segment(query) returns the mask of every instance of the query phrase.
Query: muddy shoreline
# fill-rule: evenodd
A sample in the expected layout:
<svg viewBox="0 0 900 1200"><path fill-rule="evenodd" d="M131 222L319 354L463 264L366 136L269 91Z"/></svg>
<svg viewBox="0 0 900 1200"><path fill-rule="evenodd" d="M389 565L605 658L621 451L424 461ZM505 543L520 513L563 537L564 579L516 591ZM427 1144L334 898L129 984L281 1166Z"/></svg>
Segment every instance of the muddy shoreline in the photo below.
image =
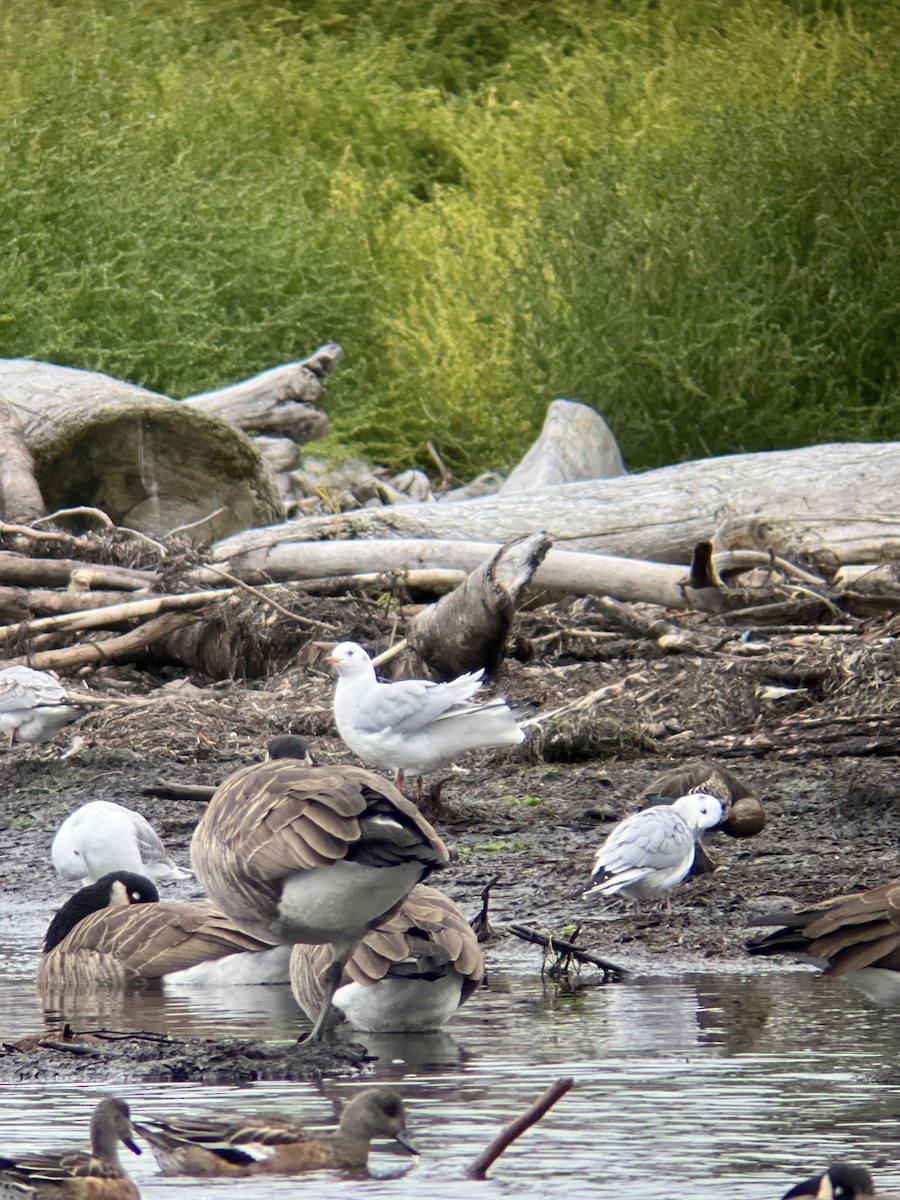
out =
<svg viewBox="0 0 900 1200"><path fill-rule="evenodd" d="M854 713L889 727L898 697L896 638L878 629L880 686L870 687L872 673L857 655L857 687L830 645L817 646L824 667L818 683L772 699L768 692L786 660L801 661L811 646L771 646L771 680L755 658L720 660L663 653L649 641L564 637L565 628L589 623L583 604L577 614L562 604L521 617L519 655L508 659L495 689L542 712L605 687L602 715L641 735L609 757L598 748L596 730L551 762L527 747L515 753L470 755L427 801L427 810L456 857L434 882L451 894L471 917L480 908L482 890L492 878L491 921L497 928L519 921L552 931L578 926L580 943L636 975L670 975L714 965L755 970L743 949L750 915L782 901L807 902L881 883L897 875L897 825L900 812L898 749L882 738L869 753L849 754L827 744L807 745L808 753L730 749L722 762L758 793L766 807L770 824L759 837L741 840L714 835L709 846L719 870L691 880L674 894L671 915L651 911L636 917L625 902L583 901L593 853L615 821L634 809L654 775L696 757L717 757L710 748L744 730L747 745L783 740L794 722ZM48 748L0 750L0 855L5 903L59 906L72 891L50 868L49 845L60 819L89 799L112 799L139 809L156 826L176 860L186 865L189 840L202 805L144 794L162 782L217 784L234 769L259 757L269 737L289 729L306 734L321 761L355 761L334 734L330 713L331 680L312 644L304 662L266 680L213 682L172 669L103 668L82 682L129 700L130 704L85 718L72 736L61 735ZM365 1048L342 1045L340 1061L307 1063L294 1050L277 1062L263 1050L223 1044L172 1048L172 1067L154 1066L165 1077L238 1082L256 1078L292 1078L291 1071L340 1072L364 1067ZM122 1073L143 1078L146 1046L126 1062L120 1042L104 1068L93 1053L17 1049L0 1055L2 1080L77 1079ZM385 645L390 623L374 606L358 603L344 612L343 634L377 650ZM485 948L489 967L516 959L540 971L541 953L514 938L501 939ZM858 622L848 654L871 647L873 625Z"/></svg>

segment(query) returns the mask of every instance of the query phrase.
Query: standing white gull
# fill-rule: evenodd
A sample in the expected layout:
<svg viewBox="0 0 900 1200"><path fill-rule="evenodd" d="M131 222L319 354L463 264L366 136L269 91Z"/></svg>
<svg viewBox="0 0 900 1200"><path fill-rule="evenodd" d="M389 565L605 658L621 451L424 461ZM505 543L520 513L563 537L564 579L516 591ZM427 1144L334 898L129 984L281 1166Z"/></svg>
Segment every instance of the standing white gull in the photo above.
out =
<svg viewBox="0 0 900 1200"><path fill-rule="evenodd" d="M65 879L78 880L84 885L95 883L101 877L113 871L126 871L160 880L186 879L192 877L192 871L177 866L167 852L156 830L142 815L114 802L98 800L87 803L68 816L59 827L51 846L51 858L57 873Z"/></svg>
<svg viewBox="0 0 900 1200"><path fill-rule="evenodd" d="M38 743L48 741L64 727L87 713L86 707L71 699L55 674L36 670L23 665L14 665L0 670L0 731L8 735L10 748L17 743Z"/></svg>
<svg viewBox="0 0 900 1200"><path fill-rule="evenodd" d="M599 877L599 883L584 894L585 898L596 894L609 895L621 894L635 901L639 913L641 900L665 897L667 911L669 906L668 893L688 875L694 860L696 834L717 825L723 818L722 802L717 798L699 792L677 799L672 805L656 805L629 815L616 826L596 853L592 874Z"/></svg>
<svg viewBox="0 0 900 1200"><path fill-rule="evenodd" d="M326 659L337 668L338 679L334 697L334 713L338 731L345 743L369 765L396 772L400 787L406 774L417 776L421 791L421 776L451 765L464 751L518 745L525 737L513 711L500 697L478 705L469 700L482 685L483 670L467 673L449 682L409 679L392 682L378 681L370 655L359 645L350 641L338 644Z"/></svg>

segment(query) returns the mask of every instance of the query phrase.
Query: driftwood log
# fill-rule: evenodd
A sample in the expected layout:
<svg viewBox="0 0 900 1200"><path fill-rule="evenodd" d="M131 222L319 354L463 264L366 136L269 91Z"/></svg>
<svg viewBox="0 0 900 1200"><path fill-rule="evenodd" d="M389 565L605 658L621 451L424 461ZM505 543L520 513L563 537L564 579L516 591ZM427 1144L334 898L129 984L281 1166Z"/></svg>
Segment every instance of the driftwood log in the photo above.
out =
<svg viewBox="0 0 900 1200"><path fill-rule="evenodd" d="M335 344L326 344L305 360L276 367L250 379L212 392L195 395L182 400L182 404L225 420L243 430L289 438L296 443L302 444L324 437L328 428L327 416L313 406L324 394L324 380L343 357L342 348Z"/></svg>
<svg viewBox="0 0 900 1200"><path fill-rule="evenodd" d="M277 484L251 439L231 424L196 408L100 374L24 360L0 360L0 399L6 400L21 420L45 503L52 510L84 505L101 507L116 523L157 535L201 522L204 541L280 517L283 511Z"/></svg>
<svg viewBox="0 0 900 1200"><path fill-rule="evenodd" d="M515 539L478 567L455 589L421 612L411 623L407 633L408 644L440 679L449 680L467 671L484 668L490 675L502 660L511 623L522 596L531 581L535 571L550 549L550 541L541 533Z"/></svg>
<svg viewBox="0 0 900 1200"><path fill-rule="evenodd" d="M498 542L377 540L364 541L280 542L216 563L247 582L294 581L353 575L363 572L385 572L442 569L471 572L500 550ZM630 601L648 600L677 608L687 607L680 585L687 575L686 567L551 549L533 575L534 587L548 591L580 594L602 592ZM200 586L214 586L216 577L211 570L199 568L190 576Z"/></svg>
<svg viewBox="0 0 900 1200"><path fill-rule="evenodd" d="M431 539L505 542L538 529L545 531L557 547L635 558L660 563L689 563L695 544L713 536L717 549L746 548L770 551L794 561L818 563L832 569L843 563L877 562L885 556L885 545L900 543L900 443L840 443L783 451L712 458L611 479L572 483L507 496L495 495L459 502L441 502L352 511L333 516L304 518L268 528L250 530L220 542L213 549L217 561L232 561L286 543L327 539Z"/></svg>

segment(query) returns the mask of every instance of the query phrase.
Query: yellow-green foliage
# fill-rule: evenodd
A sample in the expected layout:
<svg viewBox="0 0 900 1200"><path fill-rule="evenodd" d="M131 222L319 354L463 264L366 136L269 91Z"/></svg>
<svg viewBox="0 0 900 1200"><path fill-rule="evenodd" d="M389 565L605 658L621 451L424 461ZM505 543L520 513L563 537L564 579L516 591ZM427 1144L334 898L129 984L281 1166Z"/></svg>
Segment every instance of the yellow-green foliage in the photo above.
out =
<svg viewBox="0 0 900 1200"><path fill-rule="evenodd" d="M701 455L825 440L898 436L896 195L900 194L900 9L881 0L630 0L426 0L286 1L7 0L0 11L0 354L98 369L177 396L234 381L335 339L348 351L329 393L335 440L397 466L426 462L428 438L461 475L514 462L539 428L548 401L561 395L590 402L609 418L632 468Z"/></svg>

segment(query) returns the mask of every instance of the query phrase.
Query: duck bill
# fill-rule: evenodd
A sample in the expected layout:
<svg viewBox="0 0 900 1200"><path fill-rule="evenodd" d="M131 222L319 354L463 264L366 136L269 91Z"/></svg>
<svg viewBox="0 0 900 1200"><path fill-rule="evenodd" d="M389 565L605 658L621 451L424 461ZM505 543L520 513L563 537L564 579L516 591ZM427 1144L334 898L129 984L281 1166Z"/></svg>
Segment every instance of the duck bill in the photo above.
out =
<svg viewBox="0 0 900 1200"><path fill-rule="evenodd" d="M400 1145L410 1154L419 1157L419 1150L408 1133L405 1129L401 1129L395 1136L396 1142Z"/></svg>
<svg viewBox="0 0 900 1200"><path fill-rule="evenodd" d="M142 1153L141 1149L130 1137L122 1139L125 1146L134 1154L140 1156Z"/></svg>

